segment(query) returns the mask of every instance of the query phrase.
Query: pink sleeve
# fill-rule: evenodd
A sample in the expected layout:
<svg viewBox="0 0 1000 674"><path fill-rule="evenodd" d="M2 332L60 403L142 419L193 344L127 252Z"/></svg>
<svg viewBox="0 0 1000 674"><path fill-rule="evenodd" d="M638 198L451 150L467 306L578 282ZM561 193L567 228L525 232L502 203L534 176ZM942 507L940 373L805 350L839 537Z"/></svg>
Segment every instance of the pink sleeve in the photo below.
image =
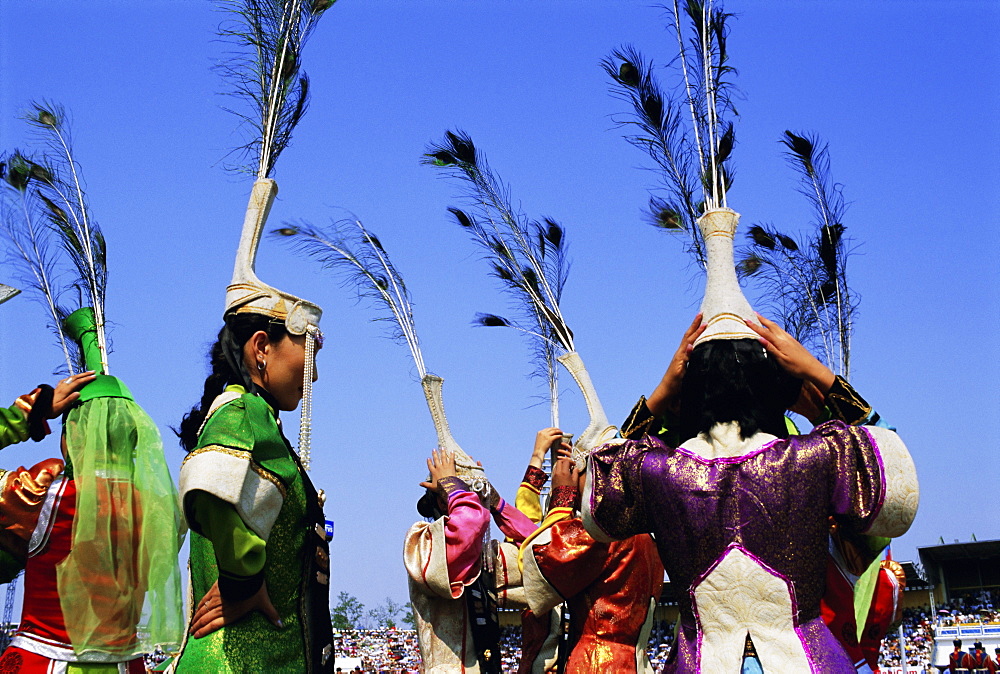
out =
<svg viewBox="0 0 1000 674"><path fill-rule="evenodd" d="M450 584L454 590L463 587L474 581L480 572L480 560L483 538L489 526L490 518L488 510L482 505L478 496L471 491L459 490L451 493L448 498L448 514L445 524L445 536L446 558Z"/></svg>
<svg viewBox="0 0 1000 674"><path fill-rule="evenodd" d="M531 534L537 529L537 525L528 517L519 510L501 498L499 506L494 513L494 521L507 538L519 545Z"/></svg>

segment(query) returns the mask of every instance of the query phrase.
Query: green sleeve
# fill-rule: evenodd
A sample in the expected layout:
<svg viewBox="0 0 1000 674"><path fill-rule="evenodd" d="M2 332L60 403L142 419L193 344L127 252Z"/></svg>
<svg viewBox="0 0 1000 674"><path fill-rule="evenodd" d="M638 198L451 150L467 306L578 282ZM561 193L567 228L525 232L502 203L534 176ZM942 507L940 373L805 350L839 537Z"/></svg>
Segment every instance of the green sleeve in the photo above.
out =
<svg viewBox="0 0 1000 674"><path fill-rule="evenodd" d="M202 534L212 542L220 571L234 577L249 577L257 575L262 571L266 558L266 542L248 528L239 516L233 506L213 495L199 490L190 495L190 509Z"/></svg>
<svg viewBox="0 0 1000 674"><path fill-rule="evenodd" d="M22 442L28 439L28 426L26 417L22 410L13 404L10 408L0 408L0 448L17 443Z"/></svg>

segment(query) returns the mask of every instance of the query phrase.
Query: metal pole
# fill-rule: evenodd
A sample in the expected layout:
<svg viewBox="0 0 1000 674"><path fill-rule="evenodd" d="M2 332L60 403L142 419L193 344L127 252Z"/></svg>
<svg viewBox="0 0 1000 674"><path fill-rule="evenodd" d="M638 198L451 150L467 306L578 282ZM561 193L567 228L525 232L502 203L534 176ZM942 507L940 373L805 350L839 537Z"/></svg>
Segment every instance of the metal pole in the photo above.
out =
<svg viewBox="0 0 1000 674"><path fill-rule="evenodd" d="M899 650L902 669L903 674L908 674L909 670L906 657L903 625L901 622L898 629Z"/></svg>

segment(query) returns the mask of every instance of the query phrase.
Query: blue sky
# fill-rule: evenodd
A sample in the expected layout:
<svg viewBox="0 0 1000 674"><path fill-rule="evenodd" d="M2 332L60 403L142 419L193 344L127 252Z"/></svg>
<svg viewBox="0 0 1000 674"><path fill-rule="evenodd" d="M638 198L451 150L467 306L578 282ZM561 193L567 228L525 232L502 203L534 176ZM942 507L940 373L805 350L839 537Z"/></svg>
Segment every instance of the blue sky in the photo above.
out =
<svg viewBox="0 0 1000 674"><path fill-rule="evenodd" d="M351 211L380 236L411 289L427 366L445 379L445 402L455 437L511 499L539 429L549 423L540 385L526 378L528 349L514 332L471 328L474 313L509 309L475 251L444 210L459 203L460 188L418 163L425 146L455 127L470 133L527 215L552 217L566 225L573 263L563 307L609 416L619 421L657 381L700 300L700 281L675 240L644 223L641 212L657 179L636 149L625 144L611 117L625 108L609 95L599 61L618 45L632 43L662 66L674 54L662 11L639 2L341 0L324 16L304 54L313 89L312 105L275 171L281 190L270 223L301 218L321 223ZM848 271L861 300L854 345L853 384L897 427L914 455L921 481L922 505L911 531L893 545L898 559L916 559L916 547L955 540L1000 538L995 494L1000 458L992 432L1000 418L997 255L1000 251L996 116L1000 51L990 29L1000 18L995 2L734 2L730 55L739 72L736 179L729 203L750 223L767 221L796 234L809 229L810 213L777 144L784 129L817 133L830 144L833 172L850 205L845 222L858 247ZM218 328L250 181L223 171L221 158L240 141L214 66L226 51L213 35L222 15L202 0L95 1L5 0L0 9L0 148L27 147L27 127L17 116L33 98L55 100L68 108L92 206L109 242L108 316L114 321L112 367L161 426L173 470L183 457L168 428L200 397L207 348ZM261 279L323 305L326 339L315 396L313 480L328 493L327 515L336 521L331 590L352 592L367 604L407 597L400 552L435 436L411 362L349 291L272 240L263 241L257 269ZM50 377L59 360L38 306L22 296L0 308L0 399L11 399ZM59 451L52 441L6 448L3 465L30 464ZM566 431L582 431L587 416L578 392L567 389L562 403Z"/></svg>

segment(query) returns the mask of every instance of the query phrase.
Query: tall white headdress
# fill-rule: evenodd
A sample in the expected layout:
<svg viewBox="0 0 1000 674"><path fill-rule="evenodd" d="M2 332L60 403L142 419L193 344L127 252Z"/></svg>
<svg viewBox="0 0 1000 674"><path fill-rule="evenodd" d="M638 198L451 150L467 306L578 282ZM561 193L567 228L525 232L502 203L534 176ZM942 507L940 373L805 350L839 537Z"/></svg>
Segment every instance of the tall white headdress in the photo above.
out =
<svg viewBox="0 0 1000 674"><path fill-rule="evenodd" d="M697 222L703 238L706 254L706 284L701 309L707 327L695 344L718 339L757 339L757 335L745 324L745 320L756 322L756 317L739 284L735 269L734 252L734 238L740 215L729 208L719 208L707 211Z"/></svg>
<svg viewBox="0 0 1000 674"><path fill-rule="evenodd" d="M239 169L256 175L244 221L232 279L227 288L225 314L254 313L282 322L291 335L306 335L306 353L298 453L304 468L310 465L311 399L315 347L321 313L318 306L265 284L255 275L255 262L261 234L277 191L277 185L270 177L278 157L290 141L291 133L308 107L309 80L301 68L302 49L323 12L333 4L332 0L260 2L244 0L231 3L233 22L220 29L223 38L238 46L234 58L220 68L234 88L234 94L248 104L249 112L236 112L246 127L253 130L249 141L238 150L253 162Z"/></svg>
<svg viewBox="0 0 1000 674"><path fill-rule="evenodd" d="M247 209L231 281L226 291L226 303L224 315L244 313L259 314L283 323L289 334L306 337L306 353L303 383L303 396L300 408L300 422L298 452L301 462L306 469L310 468L311 452L311 408L312 386L315 370L315 342L319 334L319 324L322 312L319 306L261 282L255 272L255 262L262 232L278 189L276 182L268 178L255 180Z"/></svg>

